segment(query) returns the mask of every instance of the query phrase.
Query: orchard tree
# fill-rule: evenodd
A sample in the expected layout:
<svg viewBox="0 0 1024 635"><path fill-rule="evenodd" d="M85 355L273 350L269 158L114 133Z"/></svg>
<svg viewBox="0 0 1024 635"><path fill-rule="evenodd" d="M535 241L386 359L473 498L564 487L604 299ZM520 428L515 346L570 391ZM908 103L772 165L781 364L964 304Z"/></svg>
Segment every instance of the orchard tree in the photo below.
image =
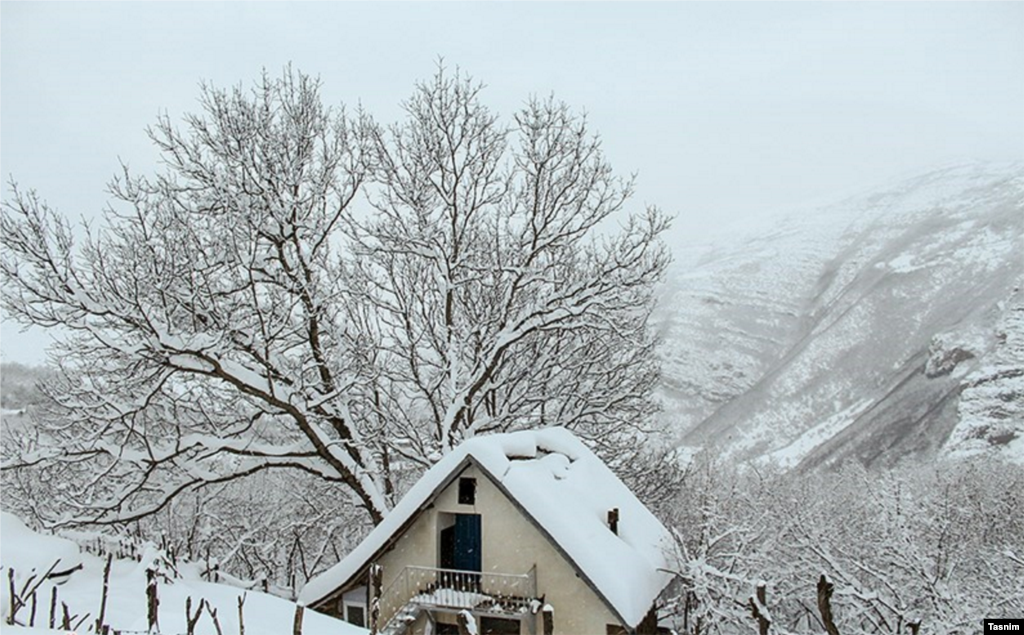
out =
<svg viewBox="0 0 1024 635"><path fill-rule="evenodd" d="M53 351L60 377L47 386L53 408L39 422L38 437L6 446L4 470L47 470L61 482L62 522L116 523L144 517L164 508L179 494L274 469L299 470L342 486L376 523L388 513L404 475L430 465L462 440L489 431L564 424L596 442L633 446L651 415L656 366L648 322L653 290L669 259L660 237L669 222L656 208L627 214L633 184L614 175L585 119L552 100L530 102L506 126L480 102L478 85L442 68L405 103L406 120L387 127L321 103L318 80L288 71L279 80L264 76L253 90L202 88L202 114L186 116L181 128L164 115L149 131L165 169L150 177L124 172L109 185L113 199L100 229L75 228L33 192L12 186L2 212L4 308L22 324L57 328L67 334Z"/></svg>

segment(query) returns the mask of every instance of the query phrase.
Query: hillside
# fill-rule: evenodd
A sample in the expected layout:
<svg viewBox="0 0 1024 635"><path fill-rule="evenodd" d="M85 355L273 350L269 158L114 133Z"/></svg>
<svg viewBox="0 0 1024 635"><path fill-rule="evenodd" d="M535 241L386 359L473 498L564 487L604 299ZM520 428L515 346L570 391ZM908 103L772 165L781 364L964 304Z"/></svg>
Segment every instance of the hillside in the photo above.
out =
<svg viewBox="0 0 1024 635"><path fill-rule="evenodd" d="M1024 462L1024 316L1024 168L975 164L948 168L884 186L871 193L776 222L767 229L683 251L665 291L659 315L665 370L662 395L666 415L683 445L719 445L737 459L772 458L787 466L811 467L854 458L867 465L890 465L905 459L992 451Z"/></svg>
<svg viewBox="0 0 1024 635"><path fill-rule="evenodd" d="M268 594L202 580L195 563L179 563L176 571L171 570L161 552L150 544L135 558L113 558L109 573L108 592L104 594L104 573L105 559L84 551L75 542L58 536L36 533L14 515L5 512L0 515L3 540L0 544L0 570L6 582L0 586L0 605L4 632L32 634L69 633L67 629L55 630L46 627L61 624L64 608L76 633L92 632L100 614L113 632L148 633L146 568L157 568L163 573L157 577L158 617L159 633L186 633L186 606L191 607L190 618L196 620L196 634L224 633L230 635L244 632L250 635L279 635L292 632L296 603ZM305 635L365 635L366 630L313 611L304 611L302 626ZM12 602L11 587L16 588L17 599ZM35 588L34 599L26 592ZM54 597L61 603L51 606ZM208 606L198 611L201 602ZM51 623L51 611L57 613Z"/></svg>

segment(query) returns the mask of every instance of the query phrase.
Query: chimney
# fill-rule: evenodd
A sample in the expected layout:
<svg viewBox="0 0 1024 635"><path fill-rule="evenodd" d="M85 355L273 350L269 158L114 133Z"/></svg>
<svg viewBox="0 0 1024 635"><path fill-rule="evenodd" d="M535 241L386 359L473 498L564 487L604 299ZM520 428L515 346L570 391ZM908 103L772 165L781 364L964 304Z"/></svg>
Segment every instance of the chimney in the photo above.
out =
<svg viewBox="0 0 1024 635"><path fill-rule="evenodd" d="M608 511L607 516L608 525L611 530L614 534L618 535L619 508L613 508Z"/></svg>

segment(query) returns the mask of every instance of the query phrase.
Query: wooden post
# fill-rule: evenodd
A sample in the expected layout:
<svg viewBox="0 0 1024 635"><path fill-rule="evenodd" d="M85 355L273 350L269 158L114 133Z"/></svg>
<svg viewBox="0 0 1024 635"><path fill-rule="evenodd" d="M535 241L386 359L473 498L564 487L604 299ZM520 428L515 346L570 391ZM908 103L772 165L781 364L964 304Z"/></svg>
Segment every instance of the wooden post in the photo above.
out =
<svg viewBox="0 0 1024 635"><path fill-rule="evenodd" d="M828 635L840 635L839 631L834 622L830 600L834 590L834 585L827 580L826 576L822 573L817 584L817 599L819 611L821 615L823 624Z"/></svg>
<svg viewBox="0 0 1024 635"><path fill-rule="evenodd" d="M9 592L9 598L10 604L9 613L7 621L7 625L14 625L15 616L18 609L16 598L17 598L15 582L15 573L13 568L8 568Z"/></svg>
<svg viewBox="0 0 1024 635"><path fill-rule="evenodd" d="M368 572L368 585L370 592L370 635L375 635L379 632L380 606L380 599L382 583L382 566L376 563L372 563L369 567Z"/></svg>
<svg viewBox="0 0 1024 635"><path fill-rule="evenodd" d="M554 631L554 608L549 604L545 604L542 610L542 629L543 635L553 635Z"/></svg>
<svg viewBox="0 0 1024 635"><path fill-rule="evenodd" d="M57 586L53 586L51 590L51 596L50 607L49 620L48 627L51 629L55 628L56 621Z"/></svg>
<svg viewBox="0 0 1024 635"><path fill-rule="evenodd" d="M147 587L146 591L147 599L147 613L148 629L150 633L154 633L158 632L158 613L159 603L156 571L152 566L146 569L147 581Z"/></svg>
<svg viewBox="0 0 1024 635"><path fill-rule="evenodd" d="M915 618L907 621L907 626L910 631L911 635L918 635L921 624L921 620L919 618Z"/></svg>
<svg viewBox="0 0 1024 635"><path fill-rule="evenodd" d="M758 623L759 635L768 635L771 625L771 615L767 608L766 589L766 582L760 582L756 585L755 596L748 598L748 605L751 611L751 615Z"/></svg>
<svg viewBox="0 0 1024 635"><path fill-rule="evenodd" d="M475 625L475 621L470 613L466 610L462 610L457 615L457 623L459 635L471 635L476 632ZM470 624L472 622L474 627L471 631Z"/></svg>
<svg viewBox="0 0 1024 635"><path fill-rule="evenodd" d="M607 515L607 519L608 525L610 529L614 534L618 535L618 526L620 515L619 508L613 508L608 511Z"/></svg>
<svg viewBox="0 0 1024 635"><path fill-rule="evenodd" d="M297 603L296 607L293 626L293 635L302 635L302 625L304 613L304 607L301 603Z"/></svg>
<svg viewBox="0 0 1024 635"><path fill-rule="evenodd" d="M105 618L105 613L109 588L109 580L113 554L108 553L103 573L103 583L99 613L96 622L95 631L102 634Z"/></svg>

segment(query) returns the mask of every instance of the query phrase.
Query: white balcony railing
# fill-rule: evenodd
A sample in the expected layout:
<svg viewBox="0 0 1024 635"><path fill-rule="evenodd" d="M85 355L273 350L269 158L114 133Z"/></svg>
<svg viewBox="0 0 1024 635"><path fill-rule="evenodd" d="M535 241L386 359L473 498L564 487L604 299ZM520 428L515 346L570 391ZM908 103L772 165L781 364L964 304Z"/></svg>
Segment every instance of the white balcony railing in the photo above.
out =
<svg viewBox="0 0 1024 635"><path fill-rule="evenodd" d="M535 567L525 574L511 574L465 571L417 566L406 566L380 597L380 619L386 624L399 616L403 608L458 610L470 610L478 613L509 616L525 614L531 610L531 605L537 596Z"/></svg>

